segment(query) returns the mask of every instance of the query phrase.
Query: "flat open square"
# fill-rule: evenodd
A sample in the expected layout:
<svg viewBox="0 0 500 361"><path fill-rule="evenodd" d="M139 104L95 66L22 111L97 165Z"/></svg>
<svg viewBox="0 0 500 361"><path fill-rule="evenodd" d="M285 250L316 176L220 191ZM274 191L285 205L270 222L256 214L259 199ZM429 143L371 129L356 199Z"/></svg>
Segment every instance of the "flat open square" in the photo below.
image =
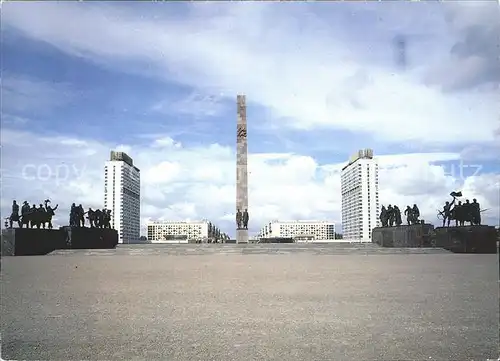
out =
<svg viewBox="0 0 500 361"><path fill-rule="evenodd" d="M144 256L140 250L127 252L117 248L115 256L87 255L83 252L64 255L2 258L2 359L57 359L128 360L132 359L195 360L413 360L445 359L454 360L498 358L499 295L497 255L424 254L314 255L309 252L290 253L285 255L225 253L212 250L228 246L215 246L204 255L190 255L186 245L184 255L169 255L167 251Z"/></svg>

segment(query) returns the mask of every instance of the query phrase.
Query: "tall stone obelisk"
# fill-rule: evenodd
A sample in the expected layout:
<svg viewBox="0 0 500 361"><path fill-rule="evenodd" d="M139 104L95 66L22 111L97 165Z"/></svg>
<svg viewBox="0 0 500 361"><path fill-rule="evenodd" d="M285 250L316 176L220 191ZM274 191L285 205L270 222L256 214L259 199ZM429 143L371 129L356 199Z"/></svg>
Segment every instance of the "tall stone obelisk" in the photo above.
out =
<svg viewBox="0 0 500 361"><path fill-rule="evenodd" d="M246 106L246 100L245 95L237 95L237 140L236 144L237 148L236 161L236 212L240 212L243 213L248 210L248 177L247 162L248 154L247 131ZM236 243L248 243L248 231L247 227L238 227L236 231Z"/></svg>

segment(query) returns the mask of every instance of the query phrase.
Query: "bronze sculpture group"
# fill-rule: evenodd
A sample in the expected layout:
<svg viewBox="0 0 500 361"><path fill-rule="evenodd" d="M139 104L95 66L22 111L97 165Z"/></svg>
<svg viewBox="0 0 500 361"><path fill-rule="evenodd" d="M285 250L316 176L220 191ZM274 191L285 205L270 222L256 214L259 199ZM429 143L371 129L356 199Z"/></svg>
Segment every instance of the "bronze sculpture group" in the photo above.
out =
<svg viewBox="0 0 500 361"><path fill-rule="evenodd" d="M401 211L397 205L392 206L390 203L388 207L382 206L380 215L380 219L382 227L400 226L402 223ZM419 222L420 212L418 207L415 203L412 208L408 205L404 212L408 225L418 224Z"/></svg>
<svg viewBox="0 0 500 361"><path fill-rule="evenodd" d="M48 199L37 207L34 203L31 207L27 201L24 201L21 210L16 200L13 201L11 215L5 219L5 228L13 228L14 222L17 222L19 228L32 228L53 229L52 219L59 205L56 205L53 209L50 205L51 201ZM110 222L111 218L111 210L93 210L91 208L86 212L84 212L82 205L77 206L73 203L71 207L70 216L70 226L75 227L85 227L85 216L86 214L91 228L111 228Z"/></svg>
<svg viewBox="0 0 500 361"><path fill-rule="evenodd" d="M485 211L480 209L480 205L475 198L470 202L467 198L463 204L461 200L457 202L457 198L463 197L461 192L451 192L452 201L446 201L441 211L438 210L438 219L442 220L442 227L450 226L451 221L455 220L455 226L464 226L468 222L470 226L481 225L481 213ZM382 206L380 215L380 219L382 227L400 226L402 224L401 213L398 207L390 205L388 207ZM413 207L407 206L404 212L407 218L407 224L412 225L420 223L420 211L415 203Z"/></svg>
<svg viewBox="0 0 500 361"><path fill-rule="evenodd" d="M456 202L456 199L463 196L461 192L451 192L450 195L453 198L452 201L446 201L442 211L438 211L438 218L442 220L442 227L448 226L449 228L451 220L455 220L455 226L465 226L465 222L469 222L470 226L477 225L481 225L481 212L486 211L480 209L480 205L474 197L472 204L467 198L464 204L460 201Z"/></svg>
<svg viewBox="0 0 500 361"><path fill-rule="evenodd" d="M24 200L21 210L15 199L13 202L11 215L5 219L5 227L13 228L13 223L17 222L19 228L34 228L53 229L52 218L59 205L56 205L53 209L50 205L51 201L47 198L43 204L35 205L30 206L28 202ZM455 219L455 226L464 226L467 221L471 226L476 225L481 225L481 212L486 211L480 209L480 205L475 198L471 203L467 198L464 204L460 201L456 202L456 199L463 196L461 192L451 192L452 201L446 201L442 211L438 211L438 218L442 220L442 227L449 226L451 221ZM81 204L77 206L73 202L70 212L70 226L75 227L85 227L85 218L87 218L90 228L111 228L111 210L103 209L94 210L90 208L85 212ZM400 210L398 206L389 204L388 207L382 206L380 216L379 216L382 227L400 226L403 222ZM420 223L420 212L418 207L415 203L413 207L407 206L404 212L406 217L407 225L414 225ZM238 209L236 215L237 230L248 230L249 214L247 208L242 212ZM225 240L229 237L214 227L208 231L211 235L213 232L214 239ZM212 228L211 223L208 227Z"/></svg>
<svg viewBox="0 0 500 361"><path fill-rule="evenodd" d="M236 215L237 230L248 230L249 214L247 209L246 208L242 213L240 209L238 209Z"/></svg>
<svg viewBox="0 0 500 361"><path fill-rule="evenodd" d="M13 228L13 223L17 222L19 228L23 228L25 224L27 228L44 228L52 229L52 218L55 214L55 210L59 207L56 205L53 209L49 204L50 200L46 199L43 204L40 203L38 207L34 204L32 206L26 201L24 201L21 210L21 214L19 214L19 206L15 200L13 202L11 215L6 218L6 225L8 224L9 228Z"/></svg>
<svg viewBox="0 0 500 361"><path fill-rule="evenodd" d="M111 228L111 210L104 209L100 210L101 209L94 210L90 208L85 212L83 207L81 204L77 206L73 203L70 210L70 226L75 227L85 227L85 214L88 220L90 228Z"/></svg>

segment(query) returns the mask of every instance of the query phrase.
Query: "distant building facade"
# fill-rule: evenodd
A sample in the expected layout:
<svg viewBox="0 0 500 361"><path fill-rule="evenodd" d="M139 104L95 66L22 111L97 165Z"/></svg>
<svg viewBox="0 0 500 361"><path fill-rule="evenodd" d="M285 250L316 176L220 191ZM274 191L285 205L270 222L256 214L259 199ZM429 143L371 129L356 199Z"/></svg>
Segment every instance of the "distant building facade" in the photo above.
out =
<svg viewBox="0 0 500 361"><path fill-rule="evenodd" d="M110 160L105 162L104 172L105 176L104 199L104 207L112 211L111 226L118 231L119 237L119 243L136 243L140 238L140 170L133 163L133 159L123 152L111 151Z"/></svg>
<svg viewBox="0 0 500 361"><path fill-rule="evenodd" d="M150 243L186 243L199 241L204 242L208 240L228 238L226 234L220 231L220 229L208 220L203 220L199 221L155 221L147 223L147 238Z"/></svg>
<svg viewBox="0 0 500 361"><path fill-rule="evenodd" d="M308 220L294 220L286 221L274 220L262 227L259 234L259 238L263 239L276 238L291 238L298 242L303 241L326 240L331 240L335 239L335 223L330 221Z"/></svg>
<svg viewBox="0 0 500 361"><path fill-rule="evenodd" d="M380 211L379 198L379 181L378 177L379 169L377 160L373 156L373 151L370 149L361 150L350 158L349 162L341 171L342 218L342 224L343 238L346 240L358 240L362 242L371 242L371 233L374 227L378 227L380 223L379 216Z"/></svg>

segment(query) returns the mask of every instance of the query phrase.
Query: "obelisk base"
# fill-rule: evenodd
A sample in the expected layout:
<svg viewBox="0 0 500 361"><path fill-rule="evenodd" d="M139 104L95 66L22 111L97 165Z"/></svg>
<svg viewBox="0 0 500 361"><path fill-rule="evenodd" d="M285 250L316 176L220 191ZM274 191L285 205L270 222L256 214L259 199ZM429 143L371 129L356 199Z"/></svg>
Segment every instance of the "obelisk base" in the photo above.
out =
<svg viewBox="0 0 500 361"><path fill-rule="evenodd" d="M237 229L236 232L236 243L248 243L249 241L248 230L246 229Z"/></svg>

